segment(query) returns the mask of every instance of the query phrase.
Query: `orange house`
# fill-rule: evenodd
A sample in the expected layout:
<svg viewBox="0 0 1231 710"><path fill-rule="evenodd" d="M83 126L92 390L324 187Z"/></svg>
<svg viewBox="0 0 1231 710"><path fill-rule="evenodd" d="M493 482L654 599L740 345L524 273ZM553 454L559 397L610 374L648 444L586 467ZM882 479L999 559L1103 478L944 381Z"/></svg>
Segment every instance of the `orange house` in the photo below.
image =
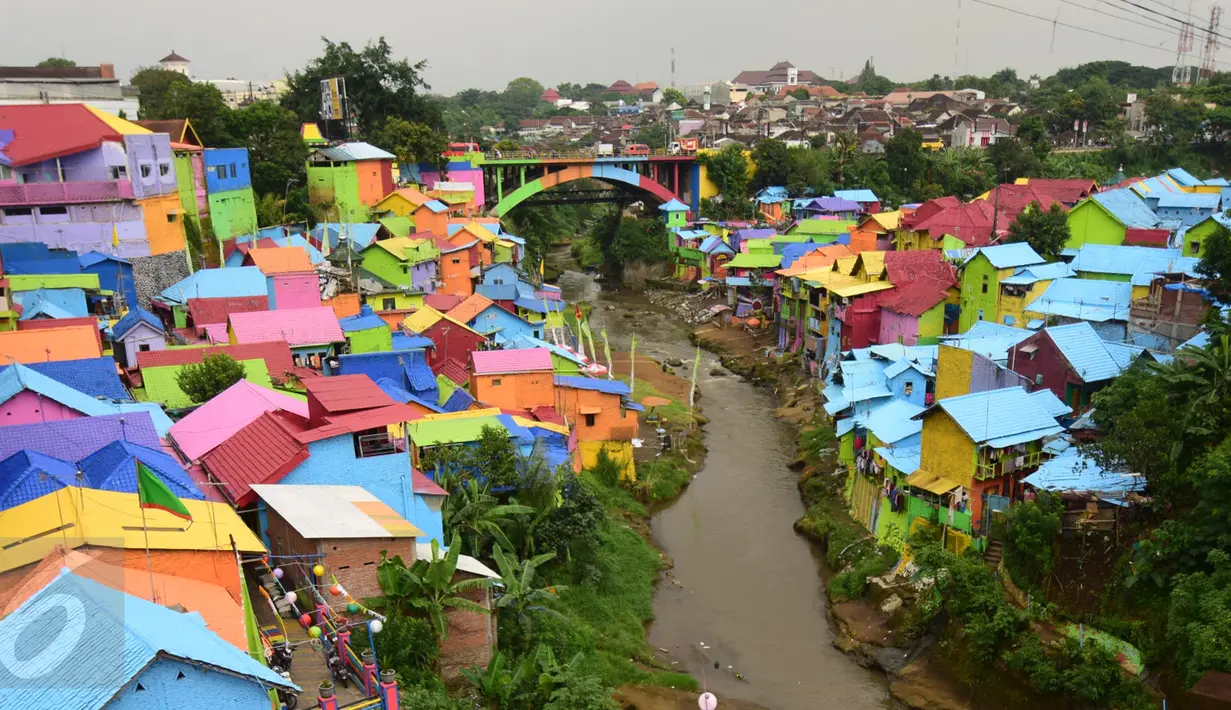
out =
<svg viewBox="0 0 1231 710"><path fill-rule="evenodd" d="M439 236L447 236L450 216L447 205L413 188L400 188L389 193L373 204L373 214L379 216L401 216L410 217L414 222L416 232L431 232Z"/></svg>
<svg viewBox="0 0 1231 710"><path fill-rule="evenodd" d="M470 354L471 371L470 384L470 393L478 401L488 406L511 410L528 410L538 407L553 407L555 400L551 351L545 348L475 351Z"/></svg>
<svg viewBox="0 0 1231 710"><path fill-rule="evenodd" d="M465 298L473 294L473 283L471 277L471 254L472 244L457 245L444 237L436 236L436 243L441 255L439 263L438 276L442 284L437 288L437 293L443 293L450 294Z"/></svg>
<svg viewBox="0 0 1231 710"><path fill-rule="evenodd" d="M490 266L493 262L494 244L498 241L499 237L483 225L475 221L471 221L449 237L449 241L459 245L463 243L471 244L471 263L483 267Z"/></svg>
<svg viewBox="0 0 1231 710"><path fill-rule="evenodd" d="M136 201L141 206L151 256L186 250L186 239L182 220L183 210L178 192L144 199Z"/></svg>
<svg viewBox="0 0 1231 710"><path fill-rule="evenodd" d="M637 406L625 401L631 393L629 386L622 381L591 378L580 376L555 376L554 380L555 388L555 409L574 427L578 441L631 441L638 433Z"/></svg>

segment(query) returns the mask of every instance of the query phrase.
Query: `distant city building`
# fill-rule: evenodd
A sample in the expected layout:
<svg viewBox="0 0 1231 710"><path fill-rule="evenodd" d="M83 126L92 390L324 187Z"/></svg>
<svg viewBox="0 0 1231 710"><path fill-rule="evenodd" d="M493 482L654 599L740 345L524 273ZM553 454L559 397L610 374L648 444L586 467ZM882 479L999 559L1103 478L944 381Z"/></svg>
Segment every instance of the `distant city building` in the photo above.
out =
<svg viewBox="0 0 1231 710"><path fill-rule="evenodd" d="M178 54L173 50L167 56L159 60L159 65L163 70L175 72L182 74L187 77L191 78L190 60Z"/></svg>
<svg viewBox="0 0 1231 710"><path fill-rule="evenodd" d="M754 70L747 70L743 71L733 79L731 83L746 85L755 93L775 93L785 86L793 87L799 85L807 85L820 84L821 78L812 71L798 69L788 61L781 61L766 71Z"/></svg>
<svg viewBox="0 0 1231 710"><path fill-rule="evenodd" d="M97 66L58 67L0 67L0 105L88 103L94 107L115 115L123 111L129 118L137 115L138 103L135 93L131 95L124 89L116 76L113 64L101 64Z"/></svg>

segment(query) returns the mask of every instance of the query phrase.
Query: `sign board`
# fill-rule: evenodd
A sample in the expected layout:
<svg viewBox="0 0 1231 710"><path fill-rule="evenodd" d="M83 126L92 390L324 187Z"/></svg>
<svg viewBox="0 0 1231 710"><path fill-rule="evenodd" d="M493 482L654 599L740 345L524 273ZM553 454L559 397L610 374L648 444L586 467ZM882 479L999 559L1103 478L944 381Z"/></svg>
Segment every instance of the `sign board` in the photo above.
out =
<svg viewBox="0 0 1231 710"><path fill-rule="evenodd" d="M685 119L685 111L681 109L679 110L673 110L671 116L672 120L679 121Z"/></svg>
<svg viewBox="0 0 1231 710"><path fill-rule="evenodd" d="M342 98L344 91L344 79L334 78L321 80L321 92L320 117L324 120L342 120L344 116L342 108Z"/></svg>

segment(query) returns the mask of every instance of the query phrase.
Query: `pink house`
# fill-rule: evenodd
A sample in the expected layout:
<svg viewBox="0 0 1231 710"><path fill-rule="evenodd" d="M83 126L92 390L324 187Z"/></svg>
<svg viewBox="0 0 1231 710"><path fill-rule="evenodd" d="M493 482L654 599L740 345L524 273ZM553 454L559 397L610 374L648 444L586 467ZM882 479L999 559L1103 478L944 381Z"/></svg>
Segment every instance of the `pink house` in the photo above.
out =
<svg viewBox="0 0 1231 710"><path fill-rule="evenodd" d="M307 403L244 380L240 381L196 409L171 427L169 437L178 451L189 461L196 461L265 413L288 412L305 419L309 416Z"/></svg>
<svg viewBox="0 0 1231 710"><path fill-rule="evenodd" d="M266 277L269 308L275 310L312 308L320 306L319 279L305 250L298 247L251 248L244 258L244 265L257 266Z"/></svg>
<svg viewBox="0 0 1231 710"><path fill-rule="evenodd" d="M337 347L346 342L345 338L332 307L318 306L309 308L289 309L230 314L228 326L230 344L244 344L277 341L285 341L289 345L295 366L331 372L330 360L335 356Z"/></svg>
<svg viewBox="0 0 1231 710"><path fill-rule="evenodd" d="M13 425L34 424L149 410L160 432L165 431L162 425L170 427L170 422L156 403L120 403L90 396L20 364L14 364L0 371L0 392L9 394L0 396L0 428Z"/></svg>

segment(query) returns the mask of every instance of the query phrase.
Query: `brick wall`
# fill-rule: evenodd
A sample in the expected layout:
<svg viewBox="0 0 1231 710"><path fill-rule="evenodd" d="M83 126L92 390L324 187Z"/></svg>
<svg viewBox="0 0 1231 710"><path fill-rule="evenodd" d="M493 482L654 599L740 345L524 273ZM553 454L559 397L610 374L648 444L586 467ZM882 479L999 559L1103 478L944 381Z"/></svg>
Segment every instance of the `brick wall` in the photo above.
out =
<svg viewBox="0 0 1231 710"><path fill-rule="evenodd" d="M189 273L186 253L182 251L176 251L153 256L130 259L133 269L133 277L136 282L138 298L142 307L149 308L152 298L162 291L187 277Z"/></svg>
<svg viewBox="0 0 1231 710"><path fill-rule="evenodd" d="M389 558L400 555L407 565L413 564L415 557L415 538L366 539L328 539L319 541L325 556L323 563L327 570L327 576L332 573L351 596L359 600L382 595L377 579L377 572L382 550L387 551Z"/></svg>
<svg viewBox="0 0 1231 710"><path fill-rule="evenodd" d="M452 608L447 614L449 629L448 637L442 645L440 657L443 678L447 681L458 677L462 668L473 666L485 667L490 660L492 651L497 642L496 619L493 614L481 614ZM491 608L490 590L476 589L464 593L465 597L487 608ZM477 578L467 573L459 572L455 575L455 580Z"/></svg>

